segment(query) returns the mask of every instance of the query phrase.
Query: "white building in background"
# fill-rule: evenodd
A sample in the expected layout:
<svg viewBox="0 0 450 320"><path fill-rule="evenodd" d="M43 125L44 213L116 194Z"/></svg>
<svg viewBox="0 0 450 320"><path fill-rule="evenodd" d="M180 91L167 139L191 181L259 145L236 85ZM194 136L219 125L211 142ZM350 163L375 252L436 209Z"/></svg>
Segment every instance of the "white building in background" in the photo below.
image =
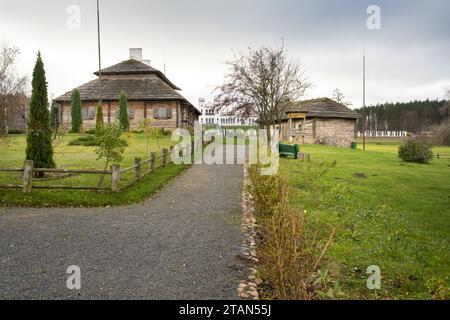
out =
<svg viewBox="0 0 450 320"><path fill-rule="evenodd" d="M258 117L255 116L248 118L241 117L237 116L231 112L218 111L212 104L208 104L204 98L200 98L199 101L199 109L202 114L199 119L201 124L207 126L217 126L221 127L232 126L257 126Z"/></svg>

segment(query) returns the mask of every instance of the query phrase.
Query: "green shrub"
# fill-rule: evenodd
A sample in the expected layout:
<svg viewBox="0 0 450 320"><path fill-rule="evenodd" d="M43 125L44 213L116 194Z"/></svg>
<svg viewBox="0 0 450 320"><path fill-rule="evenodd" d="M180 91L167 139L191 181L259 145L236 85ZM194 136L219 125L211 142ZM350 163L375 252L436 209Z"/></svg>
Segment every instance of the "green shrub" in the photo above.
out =
<svg viewBox="0 0 450 320"><path fill-rule="evenodd" d="M399 153L398 151L399 158L406 162L411 162L427 164L431 161L433 157L433 153L431 150L431 146L427 144L416 141L410 140L412 141L408 141L399 147Z"/></svg>
<svg viewBox="0 0 450 320"><path fill-rule="evenodd" d="M85 131L85 134L92 135L96 134L96 129L89 129Z"/></svg>
<svg viewBox="0 0 450 320"><path fill-rule="evenodd" d="M25 134L24 133L22 130L18 129L8 129L8 134L13 135Z"/></svg>
<svg viewBox="0 0 450 320"><path fill-rule="evenodd" d="M94 135L84 135L86 136L82 136L68 143L70 144L67 145L72 146L84 146L88 147L93 146L97 146L98 144Z"/></svg>
<svg viewBox="0 0 450 320"><path fill-rule="evenodd" d="M163 128L158 129L160 130L160 135L163 136L169 136L173 133L170 130ZM193 135L193 132L190 133Z"/></svg>
<svg viewBox="0 0 450 320"><path fill-rule="evenodd" d="M99 138L92 134L88 134L80 137L68 143L69 146L75 146L96 147L100 145ZM121 143L123 147L127 147L128 145L127 141L125 140L121 140ZM94 132L95 134L95 129Z"/></svg>

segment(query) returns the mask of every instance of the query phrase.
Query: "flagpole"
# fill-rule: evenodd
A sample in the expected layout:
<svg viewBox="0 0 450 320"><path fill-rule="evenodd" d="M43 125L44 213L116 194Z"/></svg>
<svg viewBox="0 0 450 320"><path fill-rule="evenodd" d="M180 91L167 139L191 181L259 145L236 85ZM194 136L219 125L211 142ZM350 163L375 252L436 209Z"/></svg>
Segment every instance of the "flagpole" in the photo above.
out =
<svg viewBox="0 0 450 320"><path fill-rule="evenodd" d="M363 50L363 113L364 115L366 104L366 60L365 45L364 43ZM367 150L366 149L366 120L364 117L363 122L363 151Z"/></svg>
<svg viewBox="0 0 450 320"><path fill-rule="evenodd" d="M101 54L101 46L100 27L100 13L99 0L97 0L97 26L98 46L98 53L99 73L99 104L102 105L102 73Z"/></svg>

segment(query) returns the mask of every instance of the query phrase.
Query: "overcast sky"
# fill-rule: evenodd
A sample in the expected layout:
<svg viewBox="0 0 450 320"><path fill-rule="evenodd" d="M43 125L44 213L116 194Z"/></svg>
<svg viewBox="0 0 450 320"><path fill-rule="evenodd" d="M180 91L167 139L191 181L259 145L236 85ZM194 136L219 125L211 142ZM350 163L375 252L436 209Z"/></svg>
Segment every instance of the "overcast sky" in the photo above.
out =
<svg viewBox="0 0 450 320"><path fill-rule="evenodd" d="M144 58L152 60L152 66L161 70L166 62L167 76L177 85L183 89L182 94L196 105L200 97L211 98L211 90L221 83L226 70L225 61L232 59L233 52L263 46L279 46L283 37L290 55L301 60L314 87L308 93L308 98L331 96L334 89L338 87L357 108L362 105L362 49L365 42L367 55L367 101L371 103L444 97L444 87L450 86L450 0L357 0L127 0L101 0L102 47L103 68L127 59L129 47L143 47ZM92 73L97 70L96 5L94 0L0 0L0 41L7 41L21 49L19 71L31 77L37 51L41 50L46 68L50 94L57 96L95 78ZM366 22L369 16L366 11L371 4L381 7L381 30L368 30ZM67 11L72 4L81 8L81 23L79 29L68 28L68 21L73 21Z"/></svg>

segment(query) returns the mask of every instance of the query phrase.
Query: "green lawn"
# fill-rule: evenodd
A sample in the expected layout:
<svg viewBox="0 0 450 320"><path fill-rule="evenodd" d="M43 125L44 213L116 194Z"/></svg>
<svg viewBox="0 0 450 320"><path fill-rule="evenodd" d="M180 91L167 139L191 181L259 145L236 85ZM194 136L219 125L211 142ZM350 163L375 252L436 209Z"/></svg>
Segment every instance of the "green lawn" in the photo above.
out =
<svg viewBox="0 0 450 320"><path fill-rule="evenodd" d="M338 226L338 233L330 252L325 268L329 270L330 281L335 283L338 292L332 292L335 297L358 299L373 298L396 299L428 299L449 298L450 254L450 159L434 159L430 165L406 164L397 158L396 154L399 143L371 143L366 147L368 151L341 149L322 146L302 146L301 151L313 154L311 164L299 161L282 160L281 170L295 190L293 200L296 206L307 211L311 221L311 227L316 229L321 237L325 239L331 226ZM369 291L366 286L366 269L372 265L379 265L382 271L382 289L376 292ZM450 154L450 148L443 147L436 149L443 154Z"/></svg>
<svg viewBox="0 0 450 320"><path fill-rule="evenodd" d="M34 190L31 195L25 197L20 190L10 190L0 189L0 204L5 205L36 206L95 206L118 205L142 201L161 188L172 178L186 168L185 166L168 165L168 167L158 169L155 173L148 176L141 182L134 186L125 190L118 195L110 193L98 193L91 191ZM58 168L67 169L103 169L105 162L96 160L95 147L67 146L70 141L77 139L79 135L69 134L64 138L63 142L54 148L54 158ZM8 143L0 142L0 168L21 168L24 162L26 143L26 136L10 136ZM134 165L134 159L138 157L148 160L146 138L141 134L132 134L127 140L129 144L124 154L124 159L120 164L123 169ZM79 175L60 179L56 179L48 181L36 181L34 185L70 185L97 186L100 176ZM21 173L0 173L0 184L14 184L21 185ZM149 152L156 152L161 154L160 148L169 147L172 143L169 136L160 139L160 146L154 141L150 141ZM135 177L133 171L122 175L120 185L125 185ZM104 186L110 187L110 176L106 176Z"/></svg>
<svg viewBox="0 0 450 320"><path fill-rule="evenodd" d="M393 153L398 154L398 148L402 142L389 141L377 140L369 139L366 143L366 151L376 151L388 153ZM433 148L433 152L450 159L450 148L448 147L437 146ZM363 151L363 144L361 140L358 140L358 149Z"/></svg>

